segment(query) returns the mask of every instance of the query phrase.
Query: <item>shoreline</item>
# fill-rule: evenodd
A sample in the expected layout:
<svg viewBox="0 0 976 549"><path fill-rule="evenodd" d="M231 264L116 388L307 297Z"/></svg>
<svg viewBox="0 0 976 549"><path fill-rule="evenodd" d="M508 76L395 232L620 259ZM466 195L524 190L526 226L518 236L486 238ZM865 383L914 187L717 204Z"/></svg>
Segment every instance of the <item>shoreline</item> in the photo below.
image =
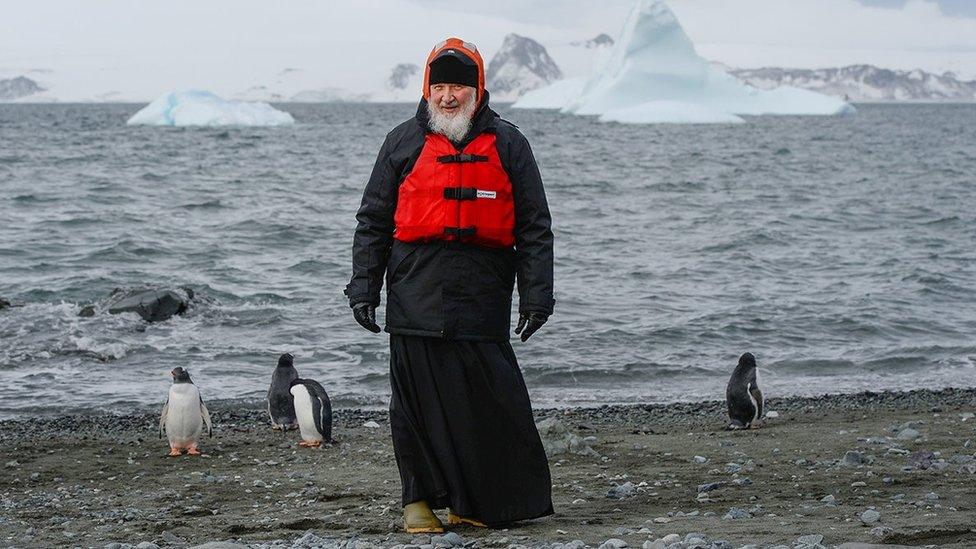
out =
<svg viewBox="0 0 976 549"><path fill-rule="evenodd" d="M137 545L143 542L176 547L232 538L257 547L343 546L354 538L356 547L463 543L475 547L544 546L575 541L595 548L615 538L632 547L662 547L698 536L716 547L793 545L803 535L821 536L824 547L850 542L966 547L976 542L976 389L897 391L767 399L767 409L780 415L758 430L725 432L724 401L537 409L536 414L548 450L573 450L550 457L556 515L495 531L461 527L449 540L400 532L399 485L385 410L337 409L335 415L336 444L315 451L297 448L297 434L273 434L262 409L235 401L211 402L215 436L201 443L206 457L169 459L165 441L157 438L158 410L0 420L0 516L0 545L13 547Z"/></svg>

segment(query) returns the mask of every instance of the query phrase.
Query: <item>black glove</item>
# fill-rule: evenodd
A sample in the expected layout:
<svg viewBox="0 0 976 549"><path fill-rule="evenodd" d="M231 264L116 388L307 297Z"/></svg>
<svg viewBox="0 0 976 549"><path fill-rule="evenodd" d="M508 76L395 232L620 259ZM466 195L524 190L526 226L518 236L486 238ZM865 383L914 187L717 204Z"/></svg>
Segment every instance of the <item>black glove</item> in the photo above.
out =
<svg viewBox="0 0 976 549"><path fill-rule="evenodd" d="M521 341L524 342L533 334L547 322L549 314L534 312L523 313L520 314L518 323L514 334L521 334Z"/></svg>
<svg viewBox="0 0 976 549"><path fill-rule="evenodd" d="M375 306L367 302L361 302L353 305L352 307L355 320L364 328L374 333L379 333L382 329L376 324L375 317Z"/></svg>

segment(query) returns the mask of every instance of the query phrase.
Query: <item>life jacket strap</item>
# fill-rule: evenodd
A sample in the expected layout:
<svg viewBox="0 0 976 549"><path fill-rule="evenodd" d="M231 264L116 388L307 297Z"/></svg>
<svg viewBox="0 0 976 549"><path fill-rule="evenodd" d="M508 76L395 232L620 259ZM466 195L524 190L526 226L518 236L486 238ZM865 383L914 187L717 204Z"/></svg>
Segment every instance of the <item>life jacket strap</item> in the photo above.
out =
<svg viewBox="0 0 976 549"><path fill-rule="evenodd" d="M444 233L449 236L457 237L458 238L475 236L476 232L476 227L471 226L469 227L444 227Z"/></svg>
<svg viewBox="0 0 976 549"><path fill-rule="evenodd" d="M443 195L445 199L452 200L475 200L477 197L477 189L472 187L445 187Z"/></svg>
<svg viewBox="0 0 976 549"><path fill-rule="evenodd" d="M460 154L437 156L437 162L442 163L456 163L479 162L489 162L489 156L462 153Z"/></svg>

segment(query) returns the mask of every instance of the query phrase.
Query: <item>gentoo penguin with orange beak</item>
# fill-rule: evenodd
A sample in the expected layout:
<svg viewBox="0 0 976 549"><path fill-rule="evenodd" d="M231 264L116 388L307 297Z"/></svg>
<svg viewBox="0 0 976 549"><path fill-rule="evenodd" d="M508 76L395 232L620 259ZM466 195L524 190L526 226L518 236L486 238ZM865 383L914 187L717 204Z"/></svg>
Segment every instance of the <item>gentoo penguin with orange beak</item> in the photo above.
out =
<svg viewBox="0 0 976 549"><path fill-rule="evenodd" d="M211 438L213 431L209 412L197 388L191 380L188 372L180 366L171 371L173 380L167 401L163 408L159 425L160 439L165 431L170 445L170 456L177 457L181 455L181 450L186 449L188 455L200 455L198 444L204 428Z"/></svg>
<svg viewBox="0 0 976 549"><path fill-rule="evenodd" d="M314 380L297 378L291 382L290 392L294 398L294 406L302 440L298 444L303 447L319 447L323 441L332 443L332 410L330 398L322 386Z"/></svg>

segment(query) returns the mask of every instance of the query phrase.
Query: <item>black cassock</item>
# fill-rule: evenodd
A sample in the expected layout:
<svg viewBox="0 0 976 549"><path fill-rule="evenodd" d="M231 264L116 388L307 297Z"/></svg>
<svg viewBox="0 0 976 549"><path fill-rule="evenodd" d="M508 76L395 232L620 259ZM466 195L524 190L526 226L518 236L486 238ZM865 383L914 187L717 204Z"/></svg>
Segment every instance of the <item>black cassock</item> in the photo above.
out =
<svg viewBox="0 0 976 549"><path fill-rule="evenodd" d="M428 130L426 101L421 100L415 117L397 126L384 141L363 194L353 246L353 274L345 292L351 306L364 302L379 307L381 288L387 284L386 329L391 335L391 421L393 440L403 487L403 504L425 499L432 508L450 507L455 513L493 526L552 514L551 481L547 460L533 418L528 393L509 340L513 289L518 288L520 313L553 313L553 232L541 175L527 140L514 125L505 121L489 108L487 91L467 137L456 146L460 152L476 135L493 133L499 160L511 183L515 220L515 247L488 248L458 241L404 242L394 238L399 185L411 171L424 146Z"/></svg>
<svg viewBox="0 0 976 549"><path fill-rule="evenodd" d="M391 373L392 395L390 409L393 442L403 487L403 505L425 499L433 509L448 507L456 514L495 526L552 514L551 479L547 460L533 417L527 390L511 345L506 342L452 341L426 337L391 335Z"/></svg>

